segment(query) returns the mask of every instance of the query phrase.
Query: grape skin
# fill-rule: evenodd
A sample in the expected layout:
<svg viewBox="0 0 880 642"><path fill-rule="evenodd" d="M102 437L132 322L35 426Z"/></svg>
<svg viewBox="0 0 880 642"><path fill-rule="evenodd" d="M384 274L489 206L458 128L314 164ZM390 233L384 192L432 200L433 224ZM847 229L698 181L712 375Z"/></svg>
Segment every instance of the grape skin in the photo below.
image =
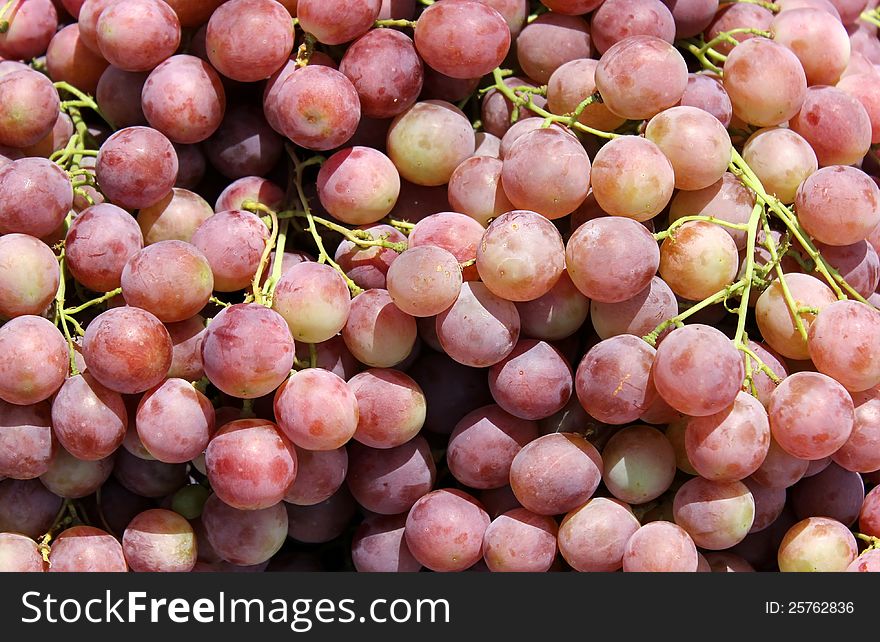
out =
<svg viewBox="0 0 880 642"><path fill-rule="evenodd" d="M26 315L17 317L0 327L0 351L5 357L0 364L0 399L18 405L30 405L46 400L63 385L69 365L67 344L61 332L49 321L41 317Z"/></svg>
<svg viewBox="0 0 880 642"><path fill-rule="evenodd" d="M561 554L569 565L577 571L586 572L613 572L622 568L625 548L630 537L640 528L640 524L626 504L613 499L598 497L590 500L564 517L558 531L558 546Z"/></svg>
<svg viewBox="0 0 880 642"><path fill-rule="evenodd" d="M423 437L417 436L407 442L392 448L375 449L356 443L349 444L350 467L346 480L348 487L357 503L366 510L385 515L394 515L408 511L418 499L430 492L436 479L436 469L428 443Z"/></svg>

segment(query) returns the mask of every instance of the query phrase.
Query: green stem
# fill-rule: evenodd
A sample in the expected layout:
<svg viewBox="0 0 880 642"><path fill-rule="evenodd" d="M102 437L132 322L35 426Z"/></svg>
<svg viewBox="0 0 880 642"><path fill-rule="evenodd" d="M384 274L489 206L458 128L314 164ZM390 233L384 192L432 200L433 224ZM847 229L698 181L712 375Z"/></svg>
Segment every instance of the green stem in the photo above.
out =
<svg viewBox="0 0 880 642"><path fill-rule="evenodd" d="M659 241L663 240L670 236L674 237L674 234L677 229L686 223L696 221L708 222L732 229L742 231L749 231L749 224L742 224L732 223L728 221L710 216L700 215L684 216L670 224L667 230L655 233L654 238Z"/></svg>
<svg viewBox="0 0 880 642"><path fill-rule="evenodd" d="M318 262L328 264L339 272L345 281L352 295L356 296L364 291L359 287L331 257L324 247L323 240L319 233L302 185L303 181L303 170L311 164L316 164L320 163L313 158L303 162L298 159L292 146L288 145L287 152L293 163L295 174L295 190L308 222L308 230L314 241L319 253Z"/></svg>
<svg viewBox="0 0 880 642"><path fill-rule="evenodd" d="M88 308L105 302L122 293L122 288L120 287L107 292L101 296L86 302L76 307L63 310L63 314L66 316L71 316L79 313Z"/></svg>
<svg viewBox="0 0 880 642"><path fill-rule="evenodd" d="M55 89L65 91L76 97L77 101L68 101L62 102L62 109L67 112L71 108L88 108L95 112L99 117L112 127L113 125L100 109L95 100L89 95L83 92L71 84L64 81L59 81L54 83Z"/></svg>
<svg viewBox="0 0 880 642"><path fill-rule="evenodd" d="M309 343L309 368L317 368L317 349L315 343Z"/></svg>
<svg viewBox="0 0 880 642"><path fill-rule="evenodd" d="M63 254L59 261L60 273L59 285L56 292L55 301L55 324L60 326L68 346L70 375L75 376L80 373L76 365L75 353L76 354L74 342L67 324L68 318L64 311L66 287L66 278L67 274L66 261Z"/></svg>
<svg viewBox="0 0 880 642"><path fill-rule="evenodd" d="M758 226L765 215L763 203L758 201L753 208L747 227L746 267L744 277L745 283L741 295L741 300L737 316L738 320L737 327L734 337L734 343L738 346L744 344L745 329L752 283L754 275L755 262L754 258L756 245Z"/></svg>
<svg viewBox="0 0 880 642"><path fill-rule="evenodd" d="M378 20L374 23L374 27L380 28L387 27L415 28L416 24L416 21L412 21L401 19L385 19L383 20Z"/></svg>
<svg viewBox="0 0 880 642"><path fill-rule="evenodd" d="M6 19L6 15L11 7L17 0L8 0L4 6L0 10L0 33L5 33L8 31L10 24L8 20Z"/></svg>
<svg viewBox="0 0 880 642"><path fill-rule="evenodd" d="M721 0L720 5L742 3L754 4L762 7L773 13L778 13L780 9L779 5L763 0Z"/></svg>
<svg viewBox="0 0 880 642"><path fill-rule="evenodd" d="M745 279L741 279L733 284L722 289L691 307L687 310L661 323L651 332L642 338L651 345L655 346L658 338L666 329L672 326L681 326L683 321L691 316L704 309L725 300L733 294L745 287Z"/></svg>
<svg viewBox="0 0 880 642"><path fill-rule="evenodd" d="M280 222L275 251L274 260L272 267L272 271L264 287L264 291L269 306L271 307L272 302L276 288L281 278L282 274L283 260L289 224L290 220L286 219Z"/></svg>
<svg viewBox="0 0 880 642"><path fill-rule="evenodd" d="M521 96L503 82L503 69L497 68L493 71L493 77L495 84L495 88L513 104L515 109L525 108L542 117L552 122L559 122L579 131L597 136L602 138L611 139L619 137L619 133L607 132L590 127L576 120L572 124L570 115L555 115L535 104L530 93L525 97Z"/></svg>
<svg viewBox="0 0 880 642"><path fill-rule="evenodd" d="M880 15L876 9L863 11L860 15L860 18L865 21L880 28Z"/></svg>
<svg viewBox="0 0 880 642"><path fill-rule="evenodd" d="M253 295L257 303L268 306L267 302L262 290L261 282L263 271L268 264L270 256L276 244L279 226L277 217L275 212L270 209L269 214L271 221L270 230L270 235L266 243L259 263L252 282Z"/></svg>

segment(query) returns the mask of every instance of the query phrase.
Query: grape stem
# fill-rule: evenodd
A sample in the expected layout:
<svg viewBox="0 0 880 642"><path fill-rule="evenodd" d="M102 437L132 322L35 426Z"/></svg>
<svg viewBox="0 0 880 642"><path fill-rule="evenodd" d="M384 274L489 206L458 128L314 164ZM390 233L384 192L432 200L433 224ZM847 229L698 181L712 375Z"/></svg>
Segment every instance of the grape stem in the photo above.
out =
<svg viewBox="0 0 880 642"><path fill-rule="evenodd" d="M526 109L545 119L545 125L554 122L559 122L573 129L607 139L617 138L621 134L594 129L578 121L576 115L573 119L571 114L559 115L553 114L534 103L533 97L534 91L524 92L526 96L521 96L515 89L506 85L503 81L505 69L496 68L493 72L494 87L511 102L514 107L511 117L512 122L516 120L521 109Z"/></svg>
<svg viewBox="0 0 880 642"><path fill-rule="evenodd" d="M59 261L60 275L59 284L55 298L55 306L54 323L61 328L68 346L70 375L73 376L80 374L76 365L75 354L76 354L74 342L68 326L68 321L73 321L76 328L80 325L65 312L66 277L68 271L66 265L66 261L63 248Z"/></svg>
<svg viewBox="0 0 880 642"><path fill-rule="evenodd" d="M295 64L296 68L301 68L307 66L313 53L317 39L311 34L306 32L304 36L304 41L299 47L295 59Z"/></svg>
<svg viewBox="0 0 880 642"><path fill-rule="evenodd" d="M661 323L651 332L642 338L652 346L655 346L660 334L672 326L681 327L684 320L702 310L713 305L724 301L733 294L743 289L745 285L745 279L741 279L735 283L722 289L677 315Z"/></svg>
<svg viewBox="0 0 880 642"><path fill-rule="evenodd" d="M860 19L861 19L873 25L880 27L880 12L877 8L863 11L860 15Z"/></svg>
<svg viewBox="0 0 880 642"><path fill-rule="evenodd" d="M262 290L261 283L263 272L269 261L269 257L275 247L278 236L279 225L277 215L273 210L269 209L268 212L271 220L270 231L270 235L266 243L257 268L252 281L252 288L254 300L259 304L264 306L271 307L271 302L267 302Z"/></svg>
<svg viewBox="0 0 880 642"><path fill-rule="evenodd" d="M8 20L6 19L6 15L11 7L17 0L8 0L5 4L0 11L0 33L5 33L8 31L10 24Z"/></svg>
<svg viewBox="0 0 880 642"><path fill-rule="evenodd" d="M674 240L674 235L679 228L686 223L696 221L700 221L712 223L735 230L744 231L749 231L749 225L743 224L732 223L728 221L710 216L700 215L684 216L671 223L666 230L653 234L655 240L661 241L667 238Z"/></svg>
<svg viewBox="0 0 880 642"><path fill-rule="evenodd" d="M322 238L318 232L315 219L312 215L308 200L303 189L303 170L311 165L318 164L322 161L321 157L314 157L304 162L299 160L292 146L287 144L286 150L294 166L294 184L297 195L308 223L307 231L311 234L319 253L318 262L328 264L339 272L351 292L352 296L356 296L363 291L330 256L325 249Z"/></svg>
<svg viewBox="0 0 880 642"><path fill-rule="evenodd" d="M120 287L107 292L101 296L81 304L81 305L63 310L63 314L69 317L70 316L77 314L88 308L105 302L122 293L122 288Z"/></svg>
<svg viewBox="0 0 880 642"><path fill-rule="evenodd" d="M374 26L378 28L400 27L401 28L415 28L417 21L413 21L402 19L384 19L375 21Z"/></svg>
<svg viewBox="0 0 880 642"><path fill-rule="evenodd" d="M880 538L861 533L855 533L856 538L865 542L869 545L865 552L868 550L876 549L880 549Z"/></svg>
<svg viewBox="0 0 880 642"><path fill-rule="evenodd" d="M65 101L61 102L61 109L67 112L72 108L87 108L92 110L103 120L113 128L113 125L100 109L95 100L89 95L76 88L76 87L64 81L59 81L54 83L55 90L64 91L74 96L77 100Z"/></svg>

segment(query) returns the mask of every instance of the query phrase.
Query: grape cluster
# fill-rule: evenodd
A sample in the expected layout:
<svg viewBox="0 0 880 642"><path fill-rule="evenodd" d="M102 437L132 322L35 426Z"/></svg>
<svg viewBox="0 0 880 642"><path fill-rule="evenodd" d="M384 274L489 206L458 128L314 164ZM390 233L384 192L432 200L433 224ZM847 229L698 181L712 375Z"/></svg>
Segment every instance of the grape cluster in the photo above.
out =
<svg viewBox="0 0 880 642"><path fill-rule="evenodd" d="M361 571L880 571L880 99L880 13L874 0L693 0L9 0L0 11L0 571L356 570Z"/></svg>

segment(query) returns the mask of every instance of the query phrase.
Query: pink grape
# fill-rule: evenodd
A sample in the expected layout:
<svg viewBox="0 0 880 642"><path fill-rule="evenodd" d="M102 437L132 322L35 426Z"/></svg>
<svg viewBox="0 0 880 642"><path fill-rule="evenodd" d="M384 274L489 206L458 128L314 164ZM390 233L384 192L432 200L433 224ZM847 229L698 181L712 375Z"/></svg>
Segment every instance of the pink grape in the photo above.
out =
<svg viewBox="0 0 880 642"><path fill-rule="evenodd" d="M675 38L676 30L672 12L659 0L640 1L636 0L605 0L594 13L591 20L591 38L599 54L603 53L614 44L627 37L637 35L655 36L671 44Z"/></svg>
<svg viewBox="0 0 880 642"><path fill-rule="evenodd" d="M750 136L743 149L743 158L755 173L768 193L776 195L784 204L794 202L797 190L801 183L818 169L818 161L812 147L801 135L792 130L781 128L760 129Z"/></svg>
<svg viewBox="0 0 880 642"><path fill-rule="evenodd" d="M466 214L481 226L488 226L489 222L505 213L515 209L505 193L501 182L502 162L499 158L476 155L463 161L454 171L449 179L448 194L450 203L455 210Z"/></svg>
<svg viewBox="0 0 880 642"><path fill-rule="evenodd" d="M820 169L804 180L796 192L795 205L800 223L809 234L817 240L828 245L849 245L865 239L880 223L880 189L869 176L857 168L844 166L833 166Z"/></svg>
<svg viewBox="0 0 880 642"><path fill-rule="evenodd" d="M781 515L785 507L787 496L786 488L775 488L763 485L757 482L750 476L741 481L749 490L755 502L755 517L749 533L754 533L764 530L774 523Z"/></svg>
<svg viewBox="0 0 880 642"><path fill-rule="evenodd" d="M676 492L673 509L676 523L687 531L697 545L710 550L721 550L731 547L744 539L753 525L755 513L755 501L747 487L739 481L727 482L716 482L697 477L688 481Z"/></svg>
<svg viewBox="0 0 880 642"><path fill-rule="evenodd" d="M357 90L363 114L370 118L388 118L393 117L410 107L417 99L422 89L424 75L422 62L411 39L401 32L390 29L377 29L369 31L349 46L341 61L339 70L349 78Z"/></svg>
<svg viewBox="0 0 880 642"><path fill-rule="evenodd" d="M577 368L576 385L577 396L582 406L590 415L603 422L611 424L625 424L636 420L647 410L657 393L650 377L651 367L657 352L642 339L632 335L624 334L601 341L588 351Z"/></svg>
<svg viewBox="0 0 880 642"><path fill-rule="evenodd" d="M109 291L120 286L123 269L128 260L143 247L144 243L142 234L135 220L126 212L117 206L107 203L102 203L88 208L75 218L67 233L65 247L65 256L69 270L75 279L86 287L98 292Z"/></svg>
<svg viewBox="0 0 880 642"><path fill-rule="evenodd" d="M596 92L595 73L599 61L587 58L579 58L562 64L552 73L547 83L547 109L557 115L573 113L584 100ZM577 122L604 131L609 131L619 128L626 120L614 114L602 103L594 102L582 109Z"/></svg>
<svg viewBox="0 0 880 642"><path fill-rule="evenodd" d="M698 564L697 550L694 542L685 530L675 524L665 521L657 521L641 526L626 542L622 560L623 572L696 572Z"/></svg>
<svg viewBox="0 0 880 642"><path fill-rule="evenodd" d="M125 208L137 209L153 205L170 192L177 178L178 164L177 155L170 141L159 131L146 127L130 127L116 132L103 143L97 157L96 172L101 191L115 204Z"/></svg>
<svg viewBox="0 0 880 642"><path fill-rule="evenodd" d="M877 443L880 438L880 386L862 392L852 393L855 409L854 425L849 437L842 447L833 456L834 462L847 470L867 473L880 470L880 451L877 447Z"/></svg>
<svg viewBox="0 0 880 642"><path fill-rule="evenodd" d="M407 241L409 247L413 248L421 246L435 246L449 251L461 264L476 259L477 255L477 248L480 244L485 231L482 225L468 216L455 212L439 212L421 219L410 232ZM464 281L471 281L480 280L476 265L462 268L462 277ZM467 164L470 159L461 165Z"/></svg>
<svg viewBox="0 0 880 642"><path fill-rule="evenodd" d="M871 64L870 73L864 74L860 73L842 78L837 84L837 88L842 90L858 100L862 105L868 114L872 130L871 141L872 145L880 142L880 94L873 80L877 72Z"/></svg>
<svg viewBox="0 0 880 642"><path fill-rule="evenodd" d="M606 303L618 303L634 297L650 284L660 264L660 252L653 237L643 225L631 219L620 217L604 217L589 221L578 228L569 239L566 249L566 266L569 276L580 291L591 300ZM619 269L619 265L627 265L625 272Z"/></svg>
<svg viewBox="0 0 880 642"><path fill-rule="evenodd" d="M453 4L430 6L420 15L415 27L414 38L416 49L428 65L440 72L454 78L473 78L485 75L501 64L508 52L511 41L511 33L502 15L486 4L469 0L462 0Z"/></svg>
<svg viewBox="0 0 880 642"><path fill-rule="evenodd" d="M225 504L215 495L211 495L206 502L201 518L209 544L223 560L241 566L259 564L268 560L279 550L286 540L288 529L288 517L283 504L279 503L264 509L249 511L239 510Z"/></svg>
<svg viewBox="0 0 880 642"><path fill-rule="evenodd" d="M471 566L481 558L483 537L490 523L488 515L479 503L470 495L455 489L440 489L427 494L418 500L408 513L404 533L406 543L412 554L421 564L432 570L442 572L461 571Z"/></svg>
<svg viewBox="0 0 880 642"><path fill-rule="evenodd" d="M181 379L168 379L157 387L146 392L138 404L136 419L137 432L146 449L158 460L168 463L181 463L189 461L204 451L215 429L215 414L209 400L189 383Z"/></svg>
<svg viewBox="0 0 880 642"><path fill-rule="evenodd" d="M758 470L765 458L770 445L770 427L767 413L760 401L746 393L740 392L731 406L713 415L691 418L688 422L685 444L689 461L702 477L715 481L731 482L741 480Z"/></svg>
<svg viewBox="0 0 880 642"><path fill-rule="evenodd" d="M89 370L82 374L73 376L65 381L52 402L52 418L55 434L63 448L76 458L89 461L100 460L109 456L122 444L128 425L128 415L121 395L100 383Z"/></svg>
<svg viewBox="0 0 880 642"><path fill-rule="evenodd" d="M779 281L775 279L758 299L755 308L755 318L765 340L774 350L786 357L793 359L809 359L808 345L797 330L790 311L784 297L784 293ZM795 273L785 275L785 281L797 306L814 308L820 311L835 301L836 297L828 286L814 277ZM798 313L807 332L817 316L811 312Z"/></svg>
<svg viewBox="0 0 880 642"><path fill-rule="evenodd" d="M269 230L256 214L240 210L229 210L219 212L208 218L196 229L191 238L191 242L206 258L212 271L214 289L220 292L231 292L245 288L251 283L258 268L269 236Z"/></svg>
<svg viewBox="0 0 880 642"><path fill-rule="evenodd" d="M848 572L880 572L880 551L873 549L864 552L855 558L845 570Z"/></svg>
<svg viewBox="0 0 880 642"><path fill-rule="evenodd" d="M273 297L272 309L279 313L286 321L295 340L311 343L319 343L330 339L343 329L349 316L351 301L348 286L336 270L326 265L313 262L303 262L292 266L283 273L276 286Z"/></svg>
<svg viewBox="0 0 880 642"><path fill-rule="evenodd" d="M592 192L598 205L606 212L612 215L626 217L639 221L645 221L655 216L666 207L674 192L676 174L671 163L660 147L649 139L635 136L623 136L609 142L600 149L593 161L591 173Z"/></svg>
<svg viewBox="0 0 880 642"><path fill-rule="evenodd" d="M190 242L194 233L202 223L214 214L213 209L199 194L175 186L167 196L153 205L139 210L136 219L142 233L144 245L150 245L161 241L176 240Z"/></svg>
<svg viewBox="0 0 880 642"><path fill-rule="evenodd" d="M155 460L144 459L132 454L123 448L116 455L113 475L120 484L135 495L152 498L158 498L174 493L186 484L187 466L183 464L169 464Z"/></svg>
<svg viewBox="0 0 880 642"><path fill-rule="evenodd" d="M577 571L586 572L614 572L622 567L625 548L628 540L640 528L640 524L626 504L613 499L598 497L590 500L583 505L567 514L559 527L558 536L559 551L568 564Z"/></svg>
<svg viewBox="0 0 880 642"><path fill-rule="evenodd" d="M496 364L509 355L518 340L520 327L520 319L515 304L493 294L484 284L477 282L465 282L455 303L436 317L437 336L444 351L455 361L471 367L484 367Z"/></svg>
<svg viewBox="0 0 880 642"><path fill-rule="evenodd" d="M268 173L277 163L283 151L282 139L269 125L260 109L252 105L239 105L228 107L217 130L204 144L203 148L212 166L228 178L235 179L251 175L263 175ZM178 179L180 181L181 168Z"/></svg>
<svg viewBox="0 0 880 642"><path fill-rule="evenodd" d="M196 247L182 241L170 240L150 245L134 254L126 263L121 276L123 295L128 305L144 309L152 313L162 322L173 322L182 321L195 315L207 304L213 290L213 275L207 259Z"/></svg>
<svg viewBox="0 0 880 642"><path fill-rule="evenodd" d="M795 116L801 108L807 95L807 84L803 68L795 55L782 45L761 36L746 40L732 49L724 66L724 87L732 102L734 114L745 122L762 127L779 125Z"/></svg>
<svg viewBox="0 0 880 642"><path fill-rule="evenodd" d="M268 508L283 500L287 490L295 479L297 468L296 454L292 444L283 436L275 424L260 419L242 419L224 425L211 440L206 450L206 467L211 486L219 498L229 505L242 510L255 510Z"/></svg>
<svg viewBox="0 0 880 642"><path fill-rule="evenodd" d="M35 541L23 535L16 533L0 533L0 572L46 572L46 565L43 559Z"/></svg>
<svg viewBox="0 0 880 642"><path fill-rule="evenodd" d="M516 508L495 518L485 531L482 548L484 560L491 572L545 572L550 569L555 559L557 547L556 543L557 525L552 517L537 515L523 508Z"/></svg>
<svg viewBox="0 0 880 642"><path fill-rule="evenodd" d="M145 72L131 72L125 71L111 65L104 70L97 84L95 96L97 102L103 113L114 126L121 128L148 124L144 114L141 99L141 95L143 87L149 74Z"/></svg>
<svg viewBox="0 0 880 642"><path fill-rule="evenodd" d="M347 2L339 0L299 0L297 7L297 15L304 30L314 35L319 42L330 45L337 45L351 41L367 32L378 18L381 6L381 0L356 0Z"/></svg>
<svg viewBox="0 0 880 642"><path fill-rule="evenodd" d="M552 433L538 438L522 448L513 459L510 474L510 483L514 493L523 506L533 512L544 515L553 515L568 512L581 505L590 499L601 481L603 466L601 457L595 447L580 436L572 433Z"/></svg>
<svg viewBox="0 0 880 642"><path fill-rule="evenodd" d="M604 339L623 334L643 336L678 313L678 304L674 294L667 284L658 277L654 276L646 287L633 297L616 303L605 303L593 300L590 304L590 313L593 326L600 338Z"/></svg>
<svg viewBox="0 0 880 642"><path fill-rule="evenodd" d="M688 38L697 35L707 27L718 10L720 4L715 0L663 0L672 13L676 28L676 38Z"/></svg>
<svg viewBox="0 0 880 642"><path fill-rule="evenodd" d="M797 516L802 519L815 516L822 516L834 519L848 526L853 525L857 520L865 498L865 487L863 479L859 473L845 470L834 462L821 472L801 481L791 489L791 504Z"/></svg>
<svg viewBox="0 0 880 642"><path fill-rule="evenodd" d="M541 84L547 83L554 71L564 64L573 60L590 57L591 45L589 26L583 18L572 15L562 15L555 13L545 13L527 25L517 37L516 42L517 61L529 78Z"/></svg>
<svg viewBox="0 0 880 642"><path fill-rule="evenodd" d="M349 457L344 447L325 451L312 451L296 447L297 473L293 483L287 490L284 501L297 505L313 505L324 501L336 493L344 482L349 470Z"/></svg>
<svg viewBox="0 0 880 642"><path fill-rule="evenodd" d="M501 178L505 192L513 205L522 210L531 210L551 219L559 218L573 212L586 198L590 182L591 163L587 153L579 141L567 132L552 127L537 129L525 134L515 141L503 161Z"/></svg>
<svg viewBox="0 0 880 642"><path fill-rule="evenodd" d="M418 433L425 421L426 405L424 395L417 383L405 373L390 369L373 368L356 375L347 383L357 399L359 418L354 440L373 448L390 448L404 444L409 441Z"/></svg>
<svg viewBox="0 0 880 642"><path fill-rule="evenodd" d="M521 321L523 334L534 338L552 341L566 338L573 335L583 324L589 315L590 301L575 286L567 272L563 271L558 281L547 293L534 300L516 303Z"/></svg>
<svg viewBox="0 0 880 642"><path fill-rule="evenodd" d="M418 572L422 567L409 550L404 536L406 517L405 513L402 515L370 515L365 519L354 533L351 553L354 566L358 572Z"/></svg>
<svg viewBox="0 0 880 642"><path fill-rule="evenodd" d="M778 559L779 569L784 572L834 572L844 571L857 556L857 547L855 539L851 532L841 523L824 517L810 517L794 525L785 535L779 548Z"/></svg>
<svg viewBox="0 0 880 642"><path fill-rule="evenodd" d="M99 382L111 389L128 394L146 391L164 379L171 364L172 356L172 343L167 331L158 319L147 311L132 307L121 307L107 310L94 319L87 328L83 341L83 353L90 372Z"/></svg>
<svg viewBox="0 0 880 642"><path fill-rule="evenodd" d="M489 405L477 409L465 415L456 425L450 436L446 454L447 464L453 476L468 487L482 489L501 488L509 483L511 464L517 453L529 443L538 437L538 427L533 421L516 417L496 405Z"/></svg>
<svg viewBox="0 0 880 642"><path fill-rule="evenodd" d="M809 85L835 85L849 62L850 46L847 31L841 23L828 17L827 13L819 9L803 8L787 10L777 15L770 24L769 30L775 41L791 49L801 62Z"/></svg>
<svg viewBox="0 0 880 642"><path fill-rule="evenodd" d="M856 301L834 301L823 309L810 327L808 344L811 358L818 371L831 377L851 391L863 391L880 384L880 311Z"/></svg>
<svg viewBox="0 0 880 642"><path fill-rule="evenodd" d="M337 219L351 225L364 225L374 223L390 213L397 201L400 189L400 177L392 161L381 152L368 147L357 146L336 152L322 166L317 176L318 195L322 205Z"/></svg>
<svg viewBox="0 0 880 642"><path fill-rule="evenodd" d="M274 183L261 177L249 176L233 181L221 193L215 204L214 211L219 212L241 209L243 203L249 200L253 200L276 210L281 208L284 197L284 191Z"/></svg>
<svg viewBox="0 0 880 642"><path fill-rule="evenodd" d="M6 58L19 59L32 59L45 53L59 22L55 4L50 0L22 0L10 3L3 17L8 24L8 28L0 37L0 55Z"/></svg>
<svg viewBox="0 0 880 642"><path fill-rule="evenodd" d="M748 28L765 31L769 29L774 17L774 12L764 7L752 4L736 4L726 5L718 11L705 33L707 41L714 39L722 32L726 32L736 29ZM722 41L712 47L717 51L725 55L729 54L735 45L728 41ZM729 34L738 43L757 37L757 34L746 32ZM776 4L784 9L790 8L784 0Z"/></svg>
<svg viewBox="0 0 880 642"><path fill-rule="evenodd" d="M122 537L123 552L131 569L137 572L189 572L195 564L197 555L197 542L192 528L186 519L174 512L162 509L154 509L139 514L129 523Z"/></svg>
<svg viewBox="0 0 880 642"><path fill-rule="evenodd" d="M31 236L16 233L0 236L0 317L9 318L19 317L23 315L38 315L43 313L55 297L61 277L58 260L51 248L41 241Z"/></svg>
<svg viewBox="0 0 880 642"><path fill-rule="evenodd" d="M207 329L202 346L202 353L205 372L210 381L221 390L234 397L246 399L260 397L273 391L287 378L293 365L295 345L287 324L279 314L259 304L237 304L223 310L213 318Z"/></svg>
<svg viewBox="0 0 880 642"><path fill-rule="evenodd" d="M146 118L150 125L165 135L174 143L190 144L203 141L210 137L220 126L226 106L226 96L219 76L210 65L193 56L180 55L170 57L155 68L145 82L142 92L142 107Z"/></svg>
<svg viewBox="0 0 880 642"><path fill-rule="evenodd" d="M650 118L680 101L687 85L687 67L681 54L669 43L656 37L648 35L634 35L626 38L614 44L602 55L595 73L596 84L605 104L611 112L623 118L640 120Z"/></svg>
<svg viewBox="0 0 880 642"><path fill-rule="evenodd" d="M347 477L347 485L358 504L367 510L381 514L392 515L408 511L419 498L432 490L436 477L436 470L428 443L422 436L417 436L406 443L392 448L377 449L354 443L348 446L351 466Z"/></svg>
<svg viewBox="0 0 880 642"><path fill-rule="evenodd" d="M30 479L42 475L49 469L54 458L54 445L51 416L51 408L48 402L25 406L16 405L0 400L0 475L16 479Z"/></svg>
<svg viewBox="0 0 880 642"><path fill-rule="evenodd" d="M278 388L274 398L274 412L280 428L287 438L301 448L319 451L335 450L349 441L354 434L358 424L358 402L354 393L338 375L328 371L315 368L297 372Z"/></svg>
<svg viewBox="0 0 880 642"><path fill-rule="evenodd" d="M427 245L418 247L412 247L401 254L390 267L386 276L388 292L397 307L406 313L416 317L429 317L438 314L455 303L461 289L462 279L461 267L456 257L448 251L436 246Z"/></svg>
<svg viewBox="0 0 880 642"><path fill-rule="evenodd" d="M688 74L688 84L678 105L697 107L713 115L726 127L730 126L732 115L732 105L730 99L721 82L717 79L711 76L703 74Z"/></svg>
<svg viewBox="0 0 880 642"><path fill-rule="evenodd" d="M201 346L205 332L205 319L199 315L197 315L187 320L166 325L173 344L173 350L172 363L167 374L168 378L179 378L189 381L196 381L204 376L204 371L201 352Z"/></svg>
<svg viewBox="0 0 880 642"><path fill-rule="evenodd" d="M290 14L275 0L232 0L222 4L211 15L206 32L206 49L211 64L225 77L244 82L252 82L267 78L284 65L291 53L294 43L293 25Z"/></svg>
<svg viewBox="0 0 880 642"><path fill-rule="evenodd" d="M387 290L379 289L370 289L353 298L347 321L342 330L342 335L347 347L358 360L369 366L381 368L397 365L409 356L414 346L417 335L417 327L414 317L402 311L396 306Z"/></svg>
<svg viewBox="0 0 880 642"><path fill-rule="evenodd" d="M418 185L427 186L438 186L448 183L453 172L460 163L473 154L475 147L474 132L469 121L462 111L453 105L441 100L419 101L395 117L388 130L387 141L388 155L403 178Z"/></svg>
<svg viewBox="0 0 880 642"><path fill-rule="evenodd" d="M29 69L9 73L0 77L0 141L0 145L15 147L26 147L37 143L50 134L58 118L60 111L60 99L51 81L44 75Z"/></svg>
<svg viewBox="0 0 880 642"><path fill-rule="evenodd" d="M636 425L624 429L614 434L607 443L602 453L604 470L603 481L614 497L633 504L641 504L657 498L671 486L676 468L674 449L667 438L657 429L642 425Z"/></svg>
<svg viewBox="0 0 880 642"><path fill-rule="evenodd" d="M730 138L723 124L711 114L699 108L684 106L675 106L659 113L650 120L645 132L646 138L656 144L669 160L674 170L676 188L687 190L704 189L722 178L730 161Z"/></svg>
<svg viewBox="0 0 880 642"><path fill-rule="evenodd" d="M5 479L0 482L0 532L15 532L34 539L42 537L51 527L62 505L62 499L51 492L38 480L21 480Z"/></svg>
<svg viewBox="0 0 880 642"><path fill-rule="evenodd" d="M768 408L771 428L774 437L781 447L791 454L802 459L817 460L834 454L849 438L854 423L854 405L852 399L843 386L826 375L812 372L798 372L787 377L777 388L773 394Z"/></svg>
<svg viewBox="0 0 880 642"><path fill-rule="evenodd" d="M126 572L128 568L121 545L118 540L105 531L89 526L75 526L62 531L52 544L49 556L49 572Z"/></svg>
<svg viewBox="0 0 880 642"><path fill-rule="evenodd" d="M41 483L54 494L60 497L75 499L88 496L100 489L110 476L114 465L114 456L102 459L90 461L77 458L63 448L59 448L55 453L49 467L40 477Z"/></svg>
<svg viewBox="0 0 880 642"><path fill-rule="evenodd" d="M30 405L46 400L62 386L68 371L68 349L63 335L51 322L41 317L26 315L7 321L0 329L0 351L5 357L0 366L0 399L16 405Z"/></svg>
<svg viewBox="0 0 880 642"><path fill-rule="evenodd" d="M874 248L869 241L865 240L851 245L839 246L831 246L819 243L815 244L817 249L828 264L838 271L840 275L853 289L863 297L870 297L880 284L880 258Z"/></svg>
<svg viewBox="0 0 880 642"><path fill-rule="evenodd" d="M760 467L752 474L751 479L767 487L776 488L787 488L792 486L800 480L806 472L810 462L796 457L785 451L771 435L770 445L766 456Z"/></svg>
<svg viewBox="0 0 880 642"><path fill-rule="evenodd" d="M45 159L31 158L22 158L0 168L0 233L6 234L19 233L43 238L58 228L71 208L73 201L73 195L70 179L58 165Z"/></svg>
<svg viewBox="0 0 880 642"><path fill-rule="evenodd" d="M728 338L717 329L702 324L692 324L672 331L658 347L652 370L653 381L660 395L674 408L685 414L702 417L717 413L734 402L744 377L744 367L739 353Z"/></svg>
<svg viewBox="0 0 880 642"><path fill-rule="evenodd" d="M864 157L870 146L872 138L871 120L865 108L859 100L842 90L834 87L820 86L809 87L801 110L790 119L789 127L806 139L815 151L820 167L857 164Z"/></svg>
<svg viewBox="0 0 880 642"><path fill-rule="evenodd" d="M175 13L166 3L159 0L132 0L128 2L114 2L99 14L96 24L96 42L102 56L114 66L126 71L137 72L148 71L172 55L180 44L181 32L180 24Z"/></svg>
<svg viewBox="0 0 880 642"><path fill-rule="evenodd" d="M323 151L338 147L346 143L354 134L361 116L360 102L355 87L345 75L334 69L320 65L309 65L293 72L279 87L275 99L276 108L273 115L267 117L271 124L275 118L281 132L295 143L308 149Z"/></svg>
<svg viewBox="0 0 880 642"><path fill-rule="evenodd" d="M486 231L477 249L476 264L482 281L493 294L511 301L529 301L544 295L555 285L565 268L565 258L562 238L555 226L538 213L526 210L516 210L507 213L494 220Z"/></svg>
<svg viewBox="0 0 880 642"><path fill-rule="evenodd" d="M880 537L880 492L875 488L869 492L865 498L860 512L858 526L861 533L876 537Z"/></svg>

